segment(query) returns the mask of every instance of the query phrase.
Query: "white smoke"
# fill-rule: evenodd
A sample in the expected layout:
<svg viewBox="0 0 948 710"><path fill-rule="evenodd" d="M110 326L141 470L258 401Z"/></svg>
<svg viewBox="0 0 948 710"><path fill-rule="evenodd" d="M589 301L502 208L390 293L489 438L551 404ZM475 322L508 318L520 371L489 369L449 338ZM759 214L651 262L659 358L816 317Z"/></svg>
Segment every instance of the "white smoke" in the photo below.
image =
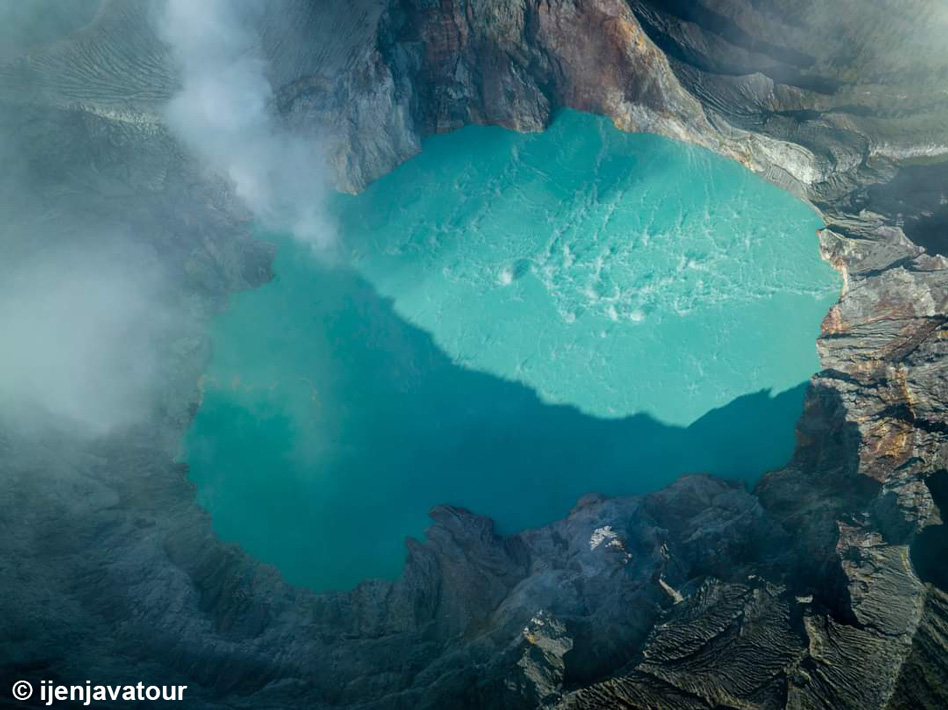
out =
<svg viewBox="0 0 948 710"><path fill-rule="evenodd" d="M83 430L98 434L145 418L158 390L157 346L169 328L169 316L163 304L162 277L147 253L121 239L108 244L73 246L61 243L42 250L3 270L0 282L0 322L4 328L0 344L0 416L26 428L54 416L57 421L81 425Z"/></svg>
<svg viewBox="0 0 948 710"><path fill-rule="evenodd" d="M214 170L229 177L240 197L266 228L286 232L317 247L325 248L332 244L335 234L322 209L327 187L324 158L316 139L293 134L280 124L273 111L273 89L266 75L266 65L253 24L264 12L263 4L256 0L167 0L158 24L160 34L169 45L181 75L182 88L167 107L166 121L182 142Z"/></svg>

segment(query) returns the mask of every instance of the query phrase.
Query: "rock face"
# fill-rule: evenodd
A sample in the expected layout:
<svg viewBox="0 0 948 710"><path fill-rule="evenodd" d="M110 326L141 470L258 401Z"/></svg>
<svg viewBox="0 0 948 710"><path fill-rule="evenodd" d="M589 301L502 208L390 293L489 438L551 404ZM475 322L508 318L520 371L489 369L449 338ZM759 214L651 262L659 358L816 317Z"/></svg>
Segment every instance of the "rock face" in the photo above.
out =
<svg viewBox="0 0 948 710"><path fill-rule="evenodd" d="M232 291L266 281L270 254L246 234L244 215L227 188L192 164L161 125L159 110L177 86L165 49L150 30L148 2L106 2L92 24L70 38L0 64L0 115L4 132L31 151L16 174L34 186L45 215L60 224L95 218L138 234L174 276L190 314L165 356L167 391L150 423L92 441L0 430L0 669L5 679L185 684L193 707L515 708L944 707L948 702L948 599L943 564L948 383L945 364L948 270L938 218L945 198L941 157L948 154L943 40L948 14L937 0L886 0L878 3L763 0L377 0L268 3L259 28L280 113L290 125L324 134L339 188L357 191L419 150L422 136L476 122L541 131L561 106L605 113L622 129L654 131L716 149L810 200L825 216L823 253L845 276L844 292L825 320L818 345L824 369L812 382L792 462L762 479L754 493L704 476L685 477L664 491L636 499L583 498L565 521L510 537L496 536L490 521L460 509L436 508L426 542L409 541L406 571L398 582L367 582L350 593L318 595L286 586L275 572L216 539L174 452L195 404L206 345L202 326Z"/></svg>

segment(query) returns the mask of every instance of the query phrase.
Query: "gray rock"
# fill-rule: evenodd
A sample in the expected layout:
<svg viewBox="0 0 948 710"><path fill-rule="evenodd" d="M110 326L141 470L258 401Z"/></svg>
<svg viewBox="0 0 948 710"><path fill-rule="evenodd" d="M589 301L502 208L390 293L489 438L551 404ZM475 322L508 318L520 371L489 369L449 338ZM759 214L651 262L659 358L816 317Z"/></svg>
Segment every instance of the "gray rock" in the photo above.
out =
<svg viewBox="0 0 948 710"><path fill-rule="evenodd" d="M541 131L558 108L569 107L606 114L623 130L652 131L712 148L809 200L824 215L823 253L845 276L845 289L824 322L818 345L824 369L811 384L792 462L762 479L754 492L704 476L685 477L664 491L632 500L586 496L565 521L510 537L496 536L490 520L456 508L436 508L426 542L409 541L404 575L396 582L367 581L351 592L319 595L285 585L277 572L216 538L174 453L200 395L199 380L207 354L206 323L233 291L267 281L271 253L247 234L245 214L226 185L191 162L160 123L161 107L178 85L165 48L151 32L145 0L113 0L78 34L0 63L0 123L30 158L11 167L7 179L33 186L37 204L4 204L7 215L50 218L61 233L74 223L106 224L134 235L173 277L184 319L162 353L164 389L149 423L92 441L0 428L0 672L7 677L187 684L191 707L517 708L942 707L947 686L945 581L924 565L945 545L934 477L946 468L946 262L929 230L924 244L911 242L901 227L919 222L939 196L909 199L905 172L948 153L943 40L947 17L937 0L877 3L758 0L552 0L548 2L383 0L268 3L259 27L280 114L294 130L319 132L329 145L328 160L339 188L355 192L420 150L421 137L474 122ZM12 255L42 246L6 238Z"/></svg>

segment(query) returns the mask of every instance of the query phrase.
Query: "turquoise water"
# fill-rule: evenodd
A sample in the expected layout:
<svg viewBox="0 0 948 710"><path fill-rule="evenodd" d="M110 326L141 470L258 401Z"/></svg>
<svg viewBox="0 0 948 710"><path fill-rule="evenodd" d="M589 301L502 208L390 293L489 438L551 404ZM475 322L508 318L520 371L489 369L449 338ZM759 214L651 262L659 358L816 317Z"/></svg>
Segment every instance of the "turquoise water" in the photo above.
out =
<svg viewBox="0 0 948 710"><path fill-rule="evenodd" d="M357 197L341 196L331 205L343 247L331 266L290 240L270 235L279 245L272 284L237 296L212 327L213 357L204 381L204 398L185 442L192 478L219 534L280 568L289 580L321 590L347 588L368 577L395 577L403 566L405 536L421 536L429 507L447 502L490 515L508 532L553 521L566 514L579 496L592 491L616 495L654 490L685 471L705 471L748 480L785 462L792 451L805 383L818 366L814 343L821 319L838 293L838 276L818 258L817 217L808 207L732 162L691 146L653 136L621 134L600 118L567 112L544 134L523 136L495 128L472 127L427 141L423 152Z"/></svg>

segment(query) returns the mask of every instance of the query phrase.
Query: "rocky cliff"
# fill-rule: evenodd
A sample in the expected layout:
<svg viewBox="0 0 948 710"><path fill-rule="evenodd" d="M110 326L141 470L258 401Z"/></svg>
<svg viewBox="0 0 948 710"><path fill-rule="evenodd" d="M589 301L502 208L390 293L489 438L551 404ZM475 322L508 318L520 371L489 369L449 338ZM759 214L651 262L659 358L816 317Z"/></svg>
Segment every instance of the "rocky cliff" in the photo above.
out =
<svg viewBox="0 0 948 710"><path fill-rule="evenodd" d="M409 541L405 574L395 583L367 582L350 593L318 595L285 586L276 572L217 540L173 454L196 401L206 345L202 327L231 291L266 281L270 254L247 235L246 218L227 188L190 161L161 124L160 111L177 86L165 48L153 35L147 2L114 0L78 33L0 64L2 134L29 148L14 176L36 187L37 208L6 205L64 230L78 220L94 220L135 235L173 276L188 317L163 352L165 389L148 424L93 440L1 430L0 663L4 677L188 684L191 707L533 708L942 707L948 702L948 588L943 570L946 430L946 244L939 220L946 198L942 158L948 158L945 32L948 14L937 0L795 0L377 0L269 3L259 28L280 113L287 125L323 134L339 189L357 190L420 150L422 136L476 122L541 131L562 106L607 114L624 130L651 131L700 144L736 159L813 203L824 215L823 251L846 278L841 299L826 317L818 344L824 370L812 381L792 463L764 478L753 493L709 477L686 477L664 491L636 499L584 498L563 522L510 537L496 536L490 521L463 510L436 508L426 543Z"/></svg>

